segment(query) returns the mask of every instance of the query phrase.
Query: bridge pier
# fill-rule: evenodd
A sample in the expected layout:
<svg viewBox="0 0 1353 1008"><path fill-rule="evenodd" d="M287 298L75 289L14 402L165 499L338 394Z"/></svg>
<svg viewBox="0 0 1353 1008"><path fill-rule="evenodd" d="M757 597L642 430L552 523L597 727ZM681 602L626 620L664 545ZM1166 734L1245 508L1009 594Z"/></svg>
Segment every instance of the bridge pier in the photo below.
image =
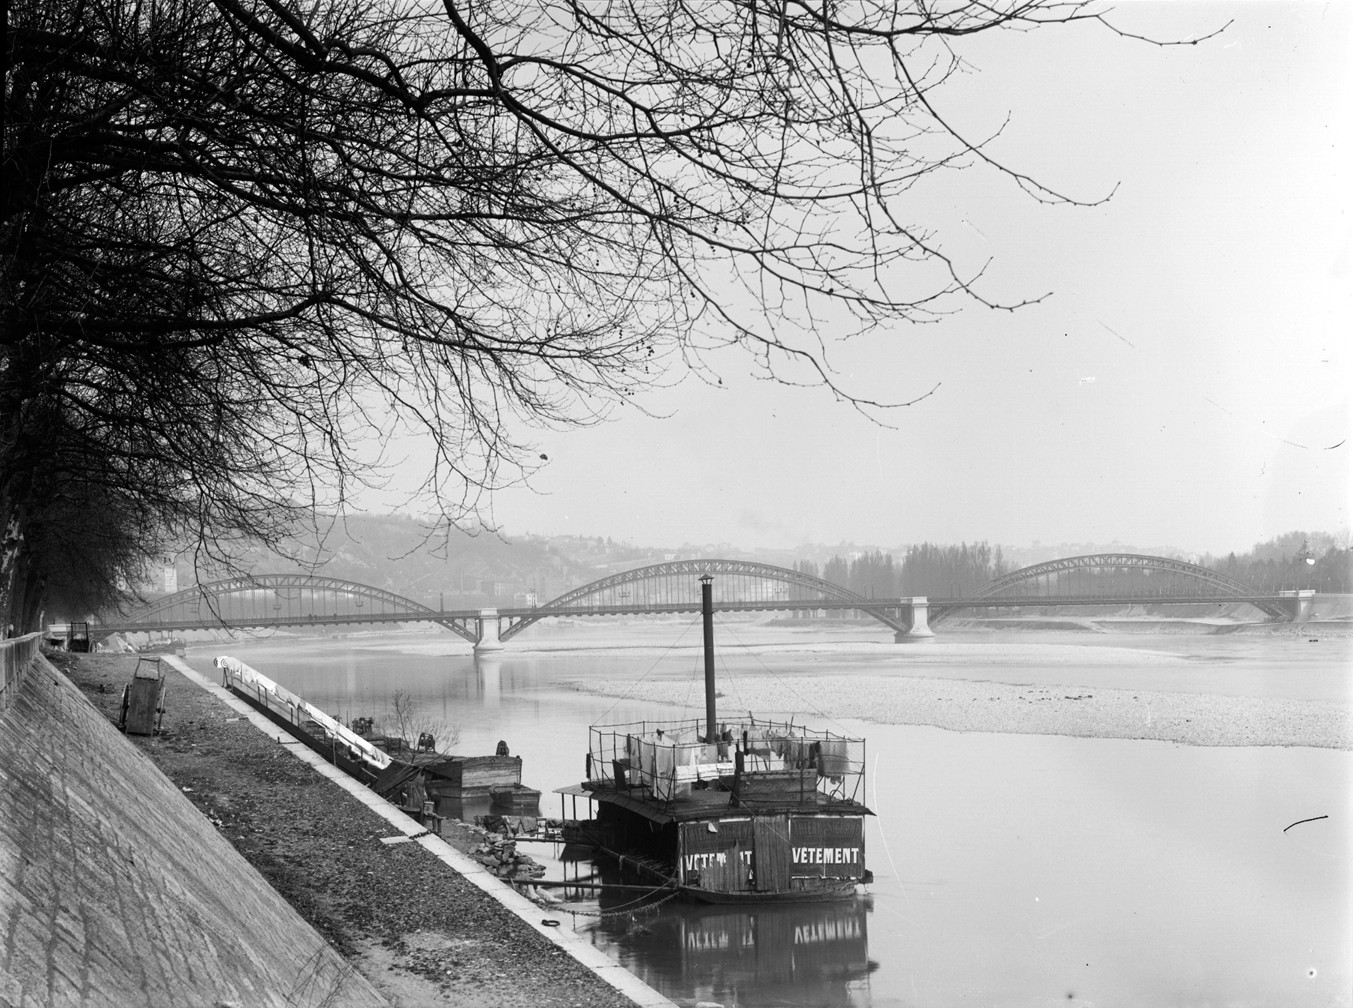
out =
<svg viewBox="0 0 1353 1008"><path fill-rule="evenodd" d="M901 611L908 624L908 629L904 632L899 631L895 635L895 643L909 643L934 638L935 634L928 624L928 597L912 597L902 601Z"/></svg>
<svg viewBox="0 0 1353 1008"><path fill-rule="evenodd" d="M500 627L498 610L493 608L479 610L476 619L477 639L473 649L475 653L491 652L504 650L505 646L500 639Z"/></svg>
<svg viewBox="0 0 1353 1008"><path fill-rule="evenodd" d="M1303 622L1311 618L1314 610L1315 590L1311 589L1300 589L1296 590L1283 590L1279 592L1280 604L1287 613L1290 622Z"/></svg>

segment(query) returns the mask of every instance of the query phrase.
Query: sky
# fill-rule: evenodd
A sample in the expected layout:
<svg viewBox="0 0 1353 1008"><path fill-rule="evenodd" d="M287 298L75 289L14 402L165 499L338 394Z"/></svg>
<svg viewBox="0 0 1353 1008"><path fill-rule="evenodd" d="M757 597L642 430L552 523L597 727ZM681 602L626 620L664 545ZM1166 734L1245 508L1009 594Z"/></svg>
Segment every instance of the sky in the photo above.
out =
<svg viewBox="0 0 1353 1008"><path fill-rule="evenodd" d="M504 534L606 536L644 546L729 543L747 549L847 542L888 548L917 542L1098 543L1224 555L1294 530L1346 533L1349 528L1353 317L1350 210L1353 199L1353 4L1192 2L1119 4L1118 24L1157 37L1191 38L1234 20L1221 36L1196 46L1157 47L1082 26L970 40L961 51L977 69L937 97L944 114L979 135L1011 118L995 149L1008 163L1060 191L1091 201L1113 190L1109 202L1090 208L1039 205L999 177L974 173L913 211L941 227L946 249L974 268L991 258L986 278L996 297L1052 296L1015 314L972 307L935 325L901 326L833 348L833 362L844 386L867 397L919 401L878 425L824 393L753 380L736 351L708 359L725 383L715 388L691 378L641 400L652 416L626 409L601 426L534 436L549 461L531 485L496 495L491 516Z"/></svg>

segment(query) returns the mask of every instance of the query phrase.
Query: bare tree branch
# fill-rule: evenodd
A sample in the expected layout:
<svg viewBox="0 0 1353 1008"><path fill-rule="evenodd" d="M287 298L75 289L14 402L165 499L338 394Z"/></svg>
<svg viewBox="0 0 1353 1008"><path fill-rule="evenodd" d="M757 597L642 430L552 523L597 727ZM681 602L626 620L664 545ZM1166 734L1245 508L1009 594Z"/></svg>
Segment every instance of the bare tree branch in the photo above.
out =
<svg viewBox="0 0 1353 1008"><path fill-rule="evenodd" d="M57 539L78 536L81 506L114 515L103 551L86 551L105 588L135 570L140 557L177 541L215 559L236 534L278 544L290 520L389 477L371 456L395 430L421 434L433 452L423 485L448 523L473 517L493 490L527 478L537 462L523 436L533 425L591 423L684 365L708 376L704 349L740 345L760 378L816 385L873 415L894 406L844 388L833 369L820 321L831 318L838 335L936 319L966 304L1012 310L1037 298L1000 302L982 291L982 272L951 260L940 239L906 222L909 195L923 178L977 164L1046 202L1079 202L996 159L939 110L936 96L959 64L953 48L969 35L1083 21L1118 32L1096 8L1053 0L964 1L647 0L601 5L565 0L347 0L308 6L283 0L17 0L6 33L0 332L0 605L26 611L79 564L47 565Z"/></svg>

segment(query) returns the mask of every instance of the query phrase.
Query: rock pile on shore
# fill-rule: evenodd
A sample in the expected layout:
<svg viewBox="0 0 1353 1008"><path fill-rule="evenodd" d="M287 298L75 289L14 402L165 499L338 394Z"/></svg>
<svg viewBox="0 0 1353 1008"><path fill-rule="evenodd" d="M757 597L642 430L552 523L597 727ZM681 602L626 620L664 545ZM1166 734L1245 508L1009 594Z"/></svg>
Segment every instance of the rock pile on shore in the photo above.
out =
<svg viewBox="0 0 1353 1008"><path fill-rule="evenodd" d="M518 852L514 841L503 838L498 838L479 845L469 853L472 858L500 877L512 881L528 881L544 876L546 869L529 856Z"/></svg>
<svg viewBox="0 0 1353 1008"><path fill-rule="evenodd" d="M499 877L509 881L526 882L543 876L547 869L528 855L518 852L515 836L534 832L536 819L532 817L477 816L475 825L465 827L471 832L482 835L483 840L468 851L469 856Z"/></svg>

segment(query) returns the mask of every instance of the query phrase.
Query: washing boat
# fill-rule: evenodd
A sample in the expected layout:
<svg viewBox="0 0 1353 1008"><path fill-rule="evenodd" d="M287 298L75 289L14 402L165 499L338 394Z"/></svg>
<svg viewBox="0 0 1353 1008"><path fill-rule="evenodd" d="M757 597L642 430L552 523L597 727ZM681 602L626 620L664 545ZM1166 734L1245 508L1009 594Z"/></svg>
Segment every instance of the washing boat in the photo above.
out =
<svg viewBox="0 0 1353 1008"><path fill-rule="evenodd" d="M873 814L865 805L865 742L789 720L720 715L716 705L712 616L712 575L700 577L704 632L705 718L590 726L585 780L558 793L591 802L592 818L568 821L565 839L587 846L644 875L658 886L675 888L700 901L714 903L768 903L828 901L850 897L873 878L865 863L865 818Z"/></svg>

